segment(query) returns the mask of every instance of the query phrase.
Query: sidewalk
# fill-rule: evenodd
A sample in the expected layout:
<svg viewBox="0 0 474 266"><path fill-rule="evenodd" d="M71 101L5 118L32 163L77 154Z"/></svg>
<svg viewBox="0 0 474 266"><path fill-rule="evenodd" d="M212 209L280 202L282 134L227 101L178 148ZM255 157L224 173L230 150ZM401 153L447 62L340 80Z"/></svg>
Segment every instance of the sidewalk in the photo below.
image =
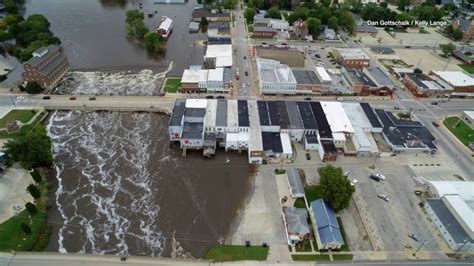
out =
<svg viewBox="0 0 474 266"><path fill-rule="evenodd" d="M0 174L0 223L1 223L20 212L24 207L25 203L29 201L33 201L32 196L27 192L26 188L29 184L34 182L33 181L28 170L17 168L8 168L4 173ZM14 206L19 206L18 210L14 210Z"/></svg>

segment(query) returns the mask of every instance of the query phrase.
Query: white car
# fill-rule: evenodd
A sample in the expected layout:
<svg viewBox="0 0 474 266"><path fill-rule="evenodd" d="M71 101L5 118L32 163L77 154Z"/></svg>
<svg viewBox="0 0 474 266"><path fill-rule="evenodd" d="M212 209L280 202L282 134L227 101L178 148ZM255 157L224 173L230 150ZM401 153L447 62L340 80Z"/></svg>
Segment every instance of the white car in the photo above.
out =
<svg viewBox="0 0 474 266"><path fill-rule="evenodd" d="M347 171L346 170L343 174L343 176L348 177L349 176L349 172Z"/></svg>
<svg viewBox="0 0 474 266"><path fill-rule="evenodd" d="M357 179L353 179L351 182L351 185L354 186L358 183L358 180Z"/></svg>
<svg viewBox="0 0 474 266"><path fill-rule="evenodd" d="M377 174L376 176L381 180L385 180L387 178L385 176L381 174Z"/></svg>
<svg viewBox="0 0 474 266"><path fill-rule="evenodd" d="M386 201L387 202L389 202L389 199L387 195L385 194L378 194L378 197Z"/></svg>
<svg viewBox="0 0 474 266"><path fill-rule="evenodd" d="M343 98L341 97L337 97L337 101L343 101Z"/></svg>

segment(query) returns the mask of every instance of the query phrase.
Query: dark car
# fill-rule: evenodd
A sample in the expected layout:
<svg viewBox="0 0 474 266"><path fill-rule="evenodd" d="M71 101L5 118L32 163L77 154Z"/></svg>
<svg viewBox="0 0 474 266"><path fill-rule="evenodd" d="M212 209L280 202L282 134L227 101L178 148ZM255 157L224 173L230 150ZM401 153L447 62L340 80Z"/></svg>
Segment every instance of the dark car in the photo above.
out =
<svg viewBox="0 0 474 266"><path fill-rule="evenodd" d="M243 58L243 59L247 59L245 55Z"/></svg>
<svg viewBox="0 0 474 266"><path fill-rule="evenodd" d="M408 234L408 238L409 237L416 241L417 242L419 242L419 238L414 234L410 233L412 234Z"/></svg>
<svg viewBox="0 0 474 266"><path fill-rule="evenodd" d="M220 99L225 99L225 97L223 96L218 96L215 98Z"/></svg>
<svg viewBox="0 0 474 266"><path fill-rule="evenodd" d="M405 46L405 48L409 49L410 48L412 47L410 46Z"/></svg>
<svg viewBox="0 0 474 266"><path fill-rule="evenodd" d="M90 98L89 96L89 100L94 101L96 100L96 97L95 96L91 96Z"/></svg>
<svg viewBox="0 0 474 266"><path fill-rule="evenodd" d="M304 98L304 100L309 101L311 101L311 97L308 97Z"/></svg>
<svg viewBox="0 0 474 266"><path fill-rule="evenodd" d="M436 102L431 102L431 105L438 105L439 103L435 101Z"/></svg>
<svg viewBox="0 0 474 266"><path fill-rule="evenodd" d="M378 182L380 182L380 179L377 175L371 174L369 177L374 180Z"/></svg>
<svg viewBox="0 0 474 266"><path fill-rule="evenodd" d="M49 96L43 96L42 99L44 100L48 100L52 98Z"/></svg>
<svg viewBox="0 0 474 266"><path fill-rule="evenodd" d="M248 71L245 71L245 76L248 76Z"/></svg>
<svg viewBox="0 0 474 266"><path fill-rule="evenodd" d="M211 95L209 95L205 97L207 98L205 99L212 99L215 97Z"/></svg>
<svg viewBox="0 0 474 266"><path fill-rule="evenodd" d="M306 158L307 160L311 160L311 158L310 153L306 153Z"/></svg>
<svg viewBox="0 0 474 266"><path fill-rule="evenodd" d="M321 58L322 57L318 54L315 54L316 59L317 58Z"/></svg>
<svg viewBox="0 0 474 266"><path fill-rule="evenodd" d="M76 100L76 97L74 96L72 96L68 99L71 100Z"/></svg>
<svg viewBox="0 0 474 266"><path fill-rule="evenodd" d="M433 121L432 123L434 125L432 126L439 127L439 124L438 123Z"/></svg>

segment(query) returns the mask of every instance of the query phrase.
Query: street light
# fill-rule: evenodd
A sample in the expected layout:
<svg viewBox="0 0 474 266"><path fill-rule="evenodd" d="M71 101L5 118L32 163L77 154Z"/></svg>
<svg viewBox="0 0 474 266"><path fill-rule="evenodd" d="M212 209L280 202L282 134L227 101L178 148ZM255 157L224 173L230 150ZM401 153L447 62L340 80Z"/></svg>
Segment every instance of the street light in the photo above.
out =
<svg viewBox="0 0 474 266"><path fill-rule="evenodd" d="M417 252L419 252L419 251L427 242L427 240L424 240L423 242L413 254L413 256L416 256Z"/></svg>

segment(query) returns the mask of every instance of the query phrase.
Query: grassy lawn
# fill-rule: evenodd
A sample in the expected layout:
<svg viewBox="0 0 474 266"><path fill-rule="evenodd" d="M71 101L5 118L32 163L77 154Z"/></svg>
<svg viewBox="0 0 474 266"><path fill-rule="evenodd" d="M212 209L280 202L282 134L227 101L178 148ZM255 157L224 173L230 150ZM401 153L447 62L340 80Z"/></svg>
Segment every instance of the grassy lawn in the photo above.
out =
<svg viewBox="0 0 474 266"><path fill-rule="evenodd" d="M459 64L459 67L463 68L464 70L470 74L474 74L474 66L472 65L463 64Z"/></svg>
<svg viewBox="0 0 474 266"><path fill-rule="evenodd" d="M254 260L262 261L266 260L268 253L269 249L268 247L254 246L249 247L243 246L217 246L208 250L207 254L205 255L205 259L217 262L228 261Z"/></svg>
<svg viewBox="0 0 474 266"><path fill-rule="evenodd" d="M6 126L6 125L9 121L18 120L22 122L22 123L26 123L31 120L36 113L36 111L34 110L11 110L10 112L5 115L1 120L0 118L0 128L2 128Z"/></svg>
<svg viewBox="0 0 474 266"><path fill-rule="evenodd" d="M351 254L333 254L333 259L334 261L347 260L351 260L353 259L353 255Z"/></svg>
<svg viewBox="0 0 474 266"><path fill-rule="evenodd" d="M447 117L443 122L443 123L465 146L468 146L470 142L474 142L474 130L470 128L467 124L458 117ZM453 126L457 125L455 128Z"/></svg>
<svg viewBox="0 0 474 266"><path fill-rule="evenodd" d="M292 255L292 259L295 261L329 261L330 259L329 255Z"/></svg>
<svg viewBox="0 0 474 266"><path fill-rule="evenodd" d="M47 183L40 184L41 198L36 203L38 211L31 219L29 214L25 209L17 215L12 217L0 225L0 251L8 252L13 250L16 251L42 251L47 245L51 234L51 230L47 223L46 213L45 213L47 197ZM29 236L23 232L20 226L21 223L27 223L30 227L32 232Z"/></svg>
<svg viewBox="0 0 474 266"><path fill-rule="evenodd" d="M170 93L176 93L178 89L180 86L181 79L169 79L171 78L167 79L164 89L165 92Z"/></svg>
<svg viewBox="0 0 474 266"><path fill-rule="evenodd" d="M308 252L312 251L311 246L310 240L304 240L303 242L299 243L295 246L296 251L299 252Z"/></svg>
<svg viewBox="0 0 474 266"><path fill-rule="evenodd" d="M9 134L5 131L0 131L0 139L10 138L14 138L20 136L22 136L29 132L33 127L35 127L42 117L42 115L39 115L33 122L27 125L22 126L20 129L20 131L13 133Z"/></svg>
<svg viewBox="0 0 474 266"><path fill-rule="evenodd" d="M322 198L322 192L319 186L307 186L306 188L305 186L305 191L306 197L309 203L317 199ZM295 201L294 206L294 207L299 208L304 208L306 207L303 199L301 198L299 198Z"/></svg>

